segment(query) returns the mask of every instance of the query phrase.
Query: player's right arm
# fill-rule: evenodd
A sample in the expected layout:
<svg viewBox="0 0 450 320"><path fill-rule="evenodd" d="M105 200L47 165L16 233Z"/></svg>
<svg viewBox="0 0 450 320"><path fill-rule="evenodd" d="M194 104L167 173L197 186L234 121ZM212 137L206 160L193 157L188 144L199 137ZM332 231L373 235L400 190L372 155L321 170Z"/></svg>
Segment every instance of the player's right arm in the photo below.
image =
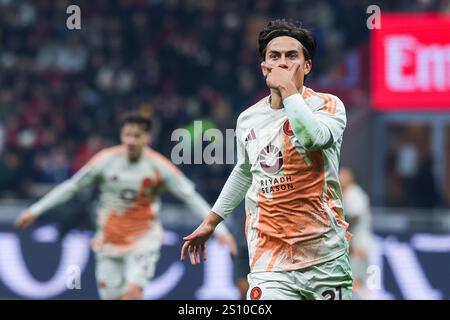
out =
<svg viewBox="0 0 450 320"><path fill-rule="evenodd" d="M236 134L237 146L237 162L226 182L217 200L212 209L212 212L218 215L223 219L226 219L241 202L245 196L252 183L252 178L251 167L245 146L241 139L242 136L238 121Z"/></svg>
<svg viewBox="0 0 450 320"><path fill-rule="evenodd" d="M105 157L104 152L102 151L96 155L83 167L69 179L58 185L42 198L20 214L14 225L19 228L24 228L34 223L37 218L49 210L65 203L74 197L76 193L94 182L99 176L102 163L104 163Z"/></svg>
<svg viewBox="0 0 450 320"><path fill-rule="evenodd" d="M211 211L195 231L182 239L186 240L181 251L181 259L183 262L187 251L189 254L191 264L196 264L200 263L200 254L206 261L206 242L214 232L216 226L228 216L239 204L244 198L248 190L252 183L252 175L250 171L250 163L243 143L240 138L239 121L238 119L236 138L237 142L237 163L227 180L218 198Z"/></svg>

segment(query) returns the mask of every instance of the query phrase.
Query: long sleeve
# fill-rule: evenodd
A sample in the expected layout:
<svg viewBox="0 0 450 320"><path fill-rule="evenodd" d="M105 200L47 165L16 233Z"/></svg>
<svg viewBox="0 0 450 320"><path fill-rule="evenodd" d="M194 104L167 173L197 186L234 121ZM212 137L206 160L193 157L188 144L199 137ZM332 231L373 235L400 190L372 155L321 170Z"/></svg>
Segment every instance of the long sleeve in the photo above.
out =
<svg viewBox="0 0 450 320"><path fill-rule="evenodd" d="M329 96L325 102L318 110L312 111L299 92L290 96L283 100L283 104L293 131L299 141L306 150L318 150L328 148L341 137L346 125L346 118L344 105L337 97Z"/></svg>
<svg viewBox="0 0 450 320"><path fill-rule="evenodd" d="M103 159L102 152L101 152L95 156L75 174L69 179L57 186L37 202L30 207L29 211L38 216L49 210L65 203L74 197L77 192L93 183L99 174L99 164Z"/></svg>
<svg viewBox="0 0 450 320"><path fill-rule="evenodd" d="M232 171L225 184L217 200L212 209L212 211L218 214L224 219L238 206L245 196L252 183L252 175L250 171L250 165L248 157L246 153L245 147L240 138L239 121L238 122L236 133L237 147L237 163Z"/></svg>

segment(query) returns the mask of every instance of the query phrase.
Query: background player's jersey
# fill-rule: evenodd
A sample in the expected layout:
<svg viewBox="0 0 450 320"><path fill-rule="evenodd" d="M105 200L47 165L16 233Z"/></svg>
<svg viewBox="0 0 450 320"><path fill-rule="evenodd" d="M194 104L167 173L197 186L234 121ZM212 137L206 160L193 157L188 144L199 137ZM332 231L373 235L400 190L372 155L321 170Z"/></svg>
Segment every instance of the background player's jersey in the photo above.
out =
<svg viewBox="0 0 450 320"><path fill-rule="evenodd" d="M353 249L361 252L367 258L372 240L371 221L370 204L369 197L359 185L353 184L346 189L344 193L344 205L346 216L350 222L350 229L352 236L351 245Z"/></svg>
<svg viewBox="0 0 450 320"><path fill-rule="evenodd" d="M344 105L337 97L327 94L319 94L308 88L304 87L302 95L316 118L330 130L333 142L330 147L315 151L307 151L299 142L291 128L284 108L274 109L270 107L268 96L243 112L237 121L238 161L248 161L252 177L252 183L246 195L246 210L247 214L246 233L249 249L251 272L297 270L335 258L348 250L348 241L347 224L344 220L341 189L338 178L338 169L341 143L346 120Z"/></svg>
<svg viewBox="0 0 450 320"><path fill-rule="evenodd" d="M166 188L173 194L188 205L192 211L202 217L206 216L210 209L208 204L196 193L193 185L170 161L155 151L145 147L139 160L133 162L128 159L126 150L124 146L116 146L101 151L96 155L70 179L58 186L30 208L31 212L38 215L57 205L67 201L78 191L89 184L98 183L100 191L100 199L98 207L97 232L93 242L93 249L109 255L123 255L141 246L159 248L162 240L162 228L157 217L160 206L159 192Z"/></svg>

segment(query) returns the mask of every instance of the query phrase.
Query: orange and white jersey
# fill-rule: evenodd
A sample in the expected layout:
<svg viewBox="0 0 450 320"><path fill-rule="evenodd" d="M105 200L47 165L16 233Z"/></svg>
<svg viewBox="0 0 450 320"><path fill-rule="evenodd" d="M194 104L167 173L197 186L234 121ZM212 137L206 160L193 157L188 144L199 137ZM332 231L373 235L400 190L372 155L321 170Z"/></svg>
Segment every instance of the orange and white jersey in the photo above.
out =
<svg viewBox="0 0 450 320"><path fill-rule="evenodd" d="M125 146L117 146L100 151L70 179L58 186L34 205L30 207L30 211L38 215L57 205L65 202L81 189L90 184L95 183L99 184L100 194L97 223L98 229L92 245L95 250L110 255L123 255L140 246L159 248L162 240L162 228L157 217L160 207L159 193L165 188L189 206L193 213L203 218L209 213L210 207L200 195L195 191L194 186L170 161L157 152L149 148L145 148L140 158L136 161L129 161ZM223 225L221 232L228 232Z"/></svg>
<svg viewBox="0 0 450 320"><path fill-rule="evenodd" d="M313 143L305 147L304 133L300 132L302 121L297 125L299 133L295 135L288 116L289 108L271 109L268 96L243 112L238 118L236 133L238 156L237 164L212 210L224 218L233 211L235 204L242 200L244 192L246 204L246 235L248 243L251 272L297 270L333 259L348 250L348 240L347 225L344 220L341 189L338 178L339 159L343 133L346 123L345 109L343 103L334 95L317 93L303 86L302 95L298 97L308 110L311 119L329 138L326 146L314 145L314 136L310 139Z"/></svg>

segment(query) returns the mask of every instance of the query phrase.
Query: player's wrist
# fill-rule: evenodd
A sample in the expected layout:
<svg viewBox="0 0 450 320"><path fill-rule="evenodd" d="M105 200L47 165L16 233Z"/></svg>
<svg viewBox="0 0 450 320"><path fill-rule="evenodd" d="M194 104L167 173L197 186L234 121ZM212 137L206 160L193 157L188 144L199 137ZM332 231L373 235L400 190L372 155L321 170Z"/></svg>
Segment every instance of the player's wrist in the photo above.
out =
<svg viewBox="0 0 450 320"><path fill-rule="evenodd" d="M212 211L210 211L210 212L204 221L204 224L208 226L213 227L214 230L220 222L223 221L223 218L219 215L216 213Z"/></svg>
<svg viewBox="0 0 450 320"><path fill-rule="evenodd" d="M280 93L283 100L288 97L294 94L299 93L298 90L293 82L288 82L281 85L280 85L278 89Z"/></svg>

